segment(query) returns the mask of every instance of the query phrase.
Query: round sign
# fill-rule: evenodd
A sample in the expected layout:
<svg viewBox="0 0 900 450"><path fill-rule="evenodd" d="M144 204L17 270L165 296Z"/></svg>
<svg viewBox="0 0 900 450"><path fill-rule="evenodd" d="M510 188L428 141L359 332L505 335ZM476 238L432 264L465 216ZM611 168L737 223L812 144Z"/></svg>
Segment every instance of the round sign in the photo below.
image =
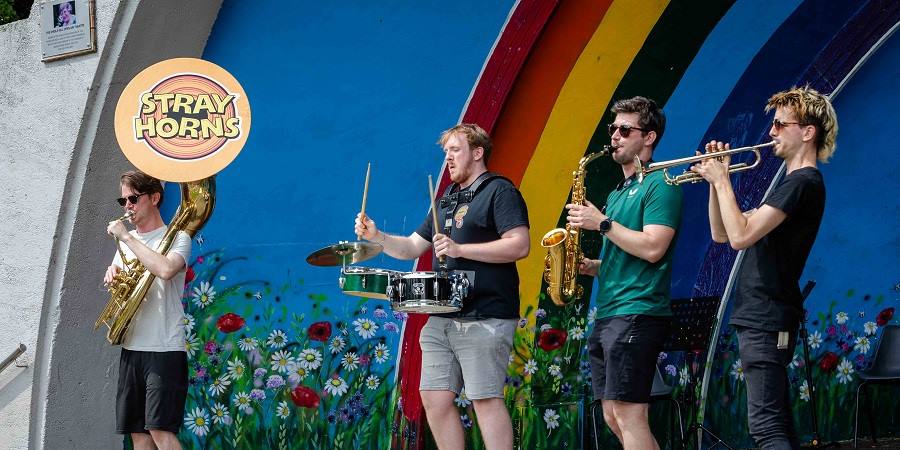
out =
<svg viewBox="0 0 900 450"><path fill-rule="evenodd" d="M214 175L232 162L244 145L250 130L251 118L249 102L243 88L232 75L219 66L205 60L190 58L176 58L157 63L143 70L128 83L118 100L115 116L115 130L118 143L128 160L142 171L161 180L177 182L195 181Z"/></svg>

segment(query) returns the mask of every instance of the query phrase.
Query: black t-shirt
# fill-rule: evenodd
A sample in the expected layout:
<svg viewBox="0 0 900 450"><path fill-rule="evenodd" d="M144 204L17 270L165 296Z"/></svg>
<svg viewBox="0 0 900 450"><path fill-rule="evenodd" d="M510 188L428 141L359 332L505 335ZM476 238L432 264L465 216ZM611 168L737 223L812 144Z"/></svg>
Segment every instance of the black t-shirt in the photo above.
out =
<svg viewBox="0 0 900 450"><path fill-rule="evenodd" d="M823 216L825 201L825 187L821 173L814 167L806 167L790 172L765 200L765 204L783 211L787 216L784 221L746 251L736 287L735 303L730 322L732 324L770 331L792 331L797 327L803 310L799 280L818 231Z"/></svg>
<svg viewBox="0 0 900 450"><path fill-rule="evenodd" d="M453 214L452 225L448 236L455 242L461 244L490 242L499 239L503 233L520 226L528 226L527 209L522 195L510 181L499 177L484 181L470 202L457 204ZM463 303L463 308L460 312L438 315L444 317L491 318L519 318L519 278L515 263L488 263L462 258L445 258L449 270L470 270L475 272L475 290ZM433 219L430 211L416 233L431 243L433 235ZM438 222L443 226L447 206L438 205ZM434 267L438 266L437 258L433 258Z"/></svg>

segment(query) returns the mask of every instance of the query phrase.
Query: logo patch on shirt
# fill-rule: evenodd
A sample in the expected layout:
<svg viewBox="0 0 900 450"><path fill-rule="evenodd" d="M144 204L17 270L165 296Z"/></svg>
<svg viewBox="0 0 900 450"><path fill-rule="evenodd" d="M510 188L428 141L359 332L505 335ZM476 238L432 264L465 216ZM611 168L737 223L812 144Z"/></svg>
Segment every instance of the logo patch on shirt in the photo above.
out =
<svg viewBox="0 0 900 450"><path fill-rule="evenodd" d="M632 197L638 192L639 188L640 187L636 187L628 191L628 196L629 198Z"/></svg>
<svg viewBox="0 0 900 450"><path fill-rule="evenodd" d="M468 211L468 205L462 205L456 212L454 218L456 224L456 228L460 229L463 225L463 220Z"/></svg>

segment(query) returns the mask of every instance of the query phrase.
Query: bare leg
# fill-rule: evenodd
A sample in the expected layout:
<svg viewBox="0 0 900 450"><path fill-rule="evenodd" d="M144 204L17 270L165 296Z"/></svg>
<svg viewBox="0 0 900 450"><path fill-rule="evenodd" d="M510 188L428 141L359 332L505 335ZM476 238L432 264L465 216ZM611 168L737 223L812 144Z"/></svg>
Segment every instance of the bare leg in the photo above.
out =
<svg viewBox="0 0 900 450"><path fill-rule="evenodd" d="M465 442L462 425L458 411L453 402L456 395L453 391L420 391L421 398L426 412L427 420L439 449L444 450L463 450Z"/></svg>
<svg viewBox="0 0 900 450"><path fill-rule="evenodd" d="M135 450L156 450L157 448L150 434L142 433L131 433L132 442Z"/></svg>
<svg viewBox="0 0 900 450"><path fill-rule="evenodd" d="M473 404L486 449L491 450L507 450L513 448L513 435L512 424L504 400L500 398L490 398L488 399L473 400Z"/></svg>
<svg viewBox="0 0 900 450"><path fill-rule="evenodd" d="M622 435L622 443L625 450L648 450L650 449L659 450L659 447L655 439L650 430L648 417L649 405L645 403L632 403L612 400L611 403L613 415L620 428Z"/></svg>
<svg viewBox="0 0 900 450"><path fill-rule="evenodd" d="M154 442L159 450L181 450L182 448L180 443L177 438L176 434L168 431L160 430L150 430L150 433Z"/></svg>
<svg viewBox="0 0 900 450"><path fill-rule="evenodd" d="M602 404L603 414L604 419L609 428L621 443L623 442L623 438L621 428L620 428L613 410L613 401L601 400Z"/></svg>

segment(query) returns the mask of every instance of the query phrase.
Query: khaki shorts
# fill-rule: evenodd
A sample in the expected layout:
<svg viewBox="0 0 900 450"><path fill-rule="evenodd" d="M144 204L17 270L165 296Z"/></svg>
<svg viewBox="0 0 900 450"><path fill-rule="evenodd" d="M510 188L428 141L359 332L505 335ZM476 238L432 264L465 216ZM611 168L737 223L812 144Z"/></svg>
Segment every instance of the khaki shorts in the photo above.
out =
<svg viewBox="0 0 900 450"><path fill-rule="evenodd" d="M452 391L458 394L464 386L467 399L502 398L513 339L518 320L514 319L490 319L474 320L445 318L432 316L421 331L419 340L422 352L422 366L420 384L420 391Z"/></svg>

